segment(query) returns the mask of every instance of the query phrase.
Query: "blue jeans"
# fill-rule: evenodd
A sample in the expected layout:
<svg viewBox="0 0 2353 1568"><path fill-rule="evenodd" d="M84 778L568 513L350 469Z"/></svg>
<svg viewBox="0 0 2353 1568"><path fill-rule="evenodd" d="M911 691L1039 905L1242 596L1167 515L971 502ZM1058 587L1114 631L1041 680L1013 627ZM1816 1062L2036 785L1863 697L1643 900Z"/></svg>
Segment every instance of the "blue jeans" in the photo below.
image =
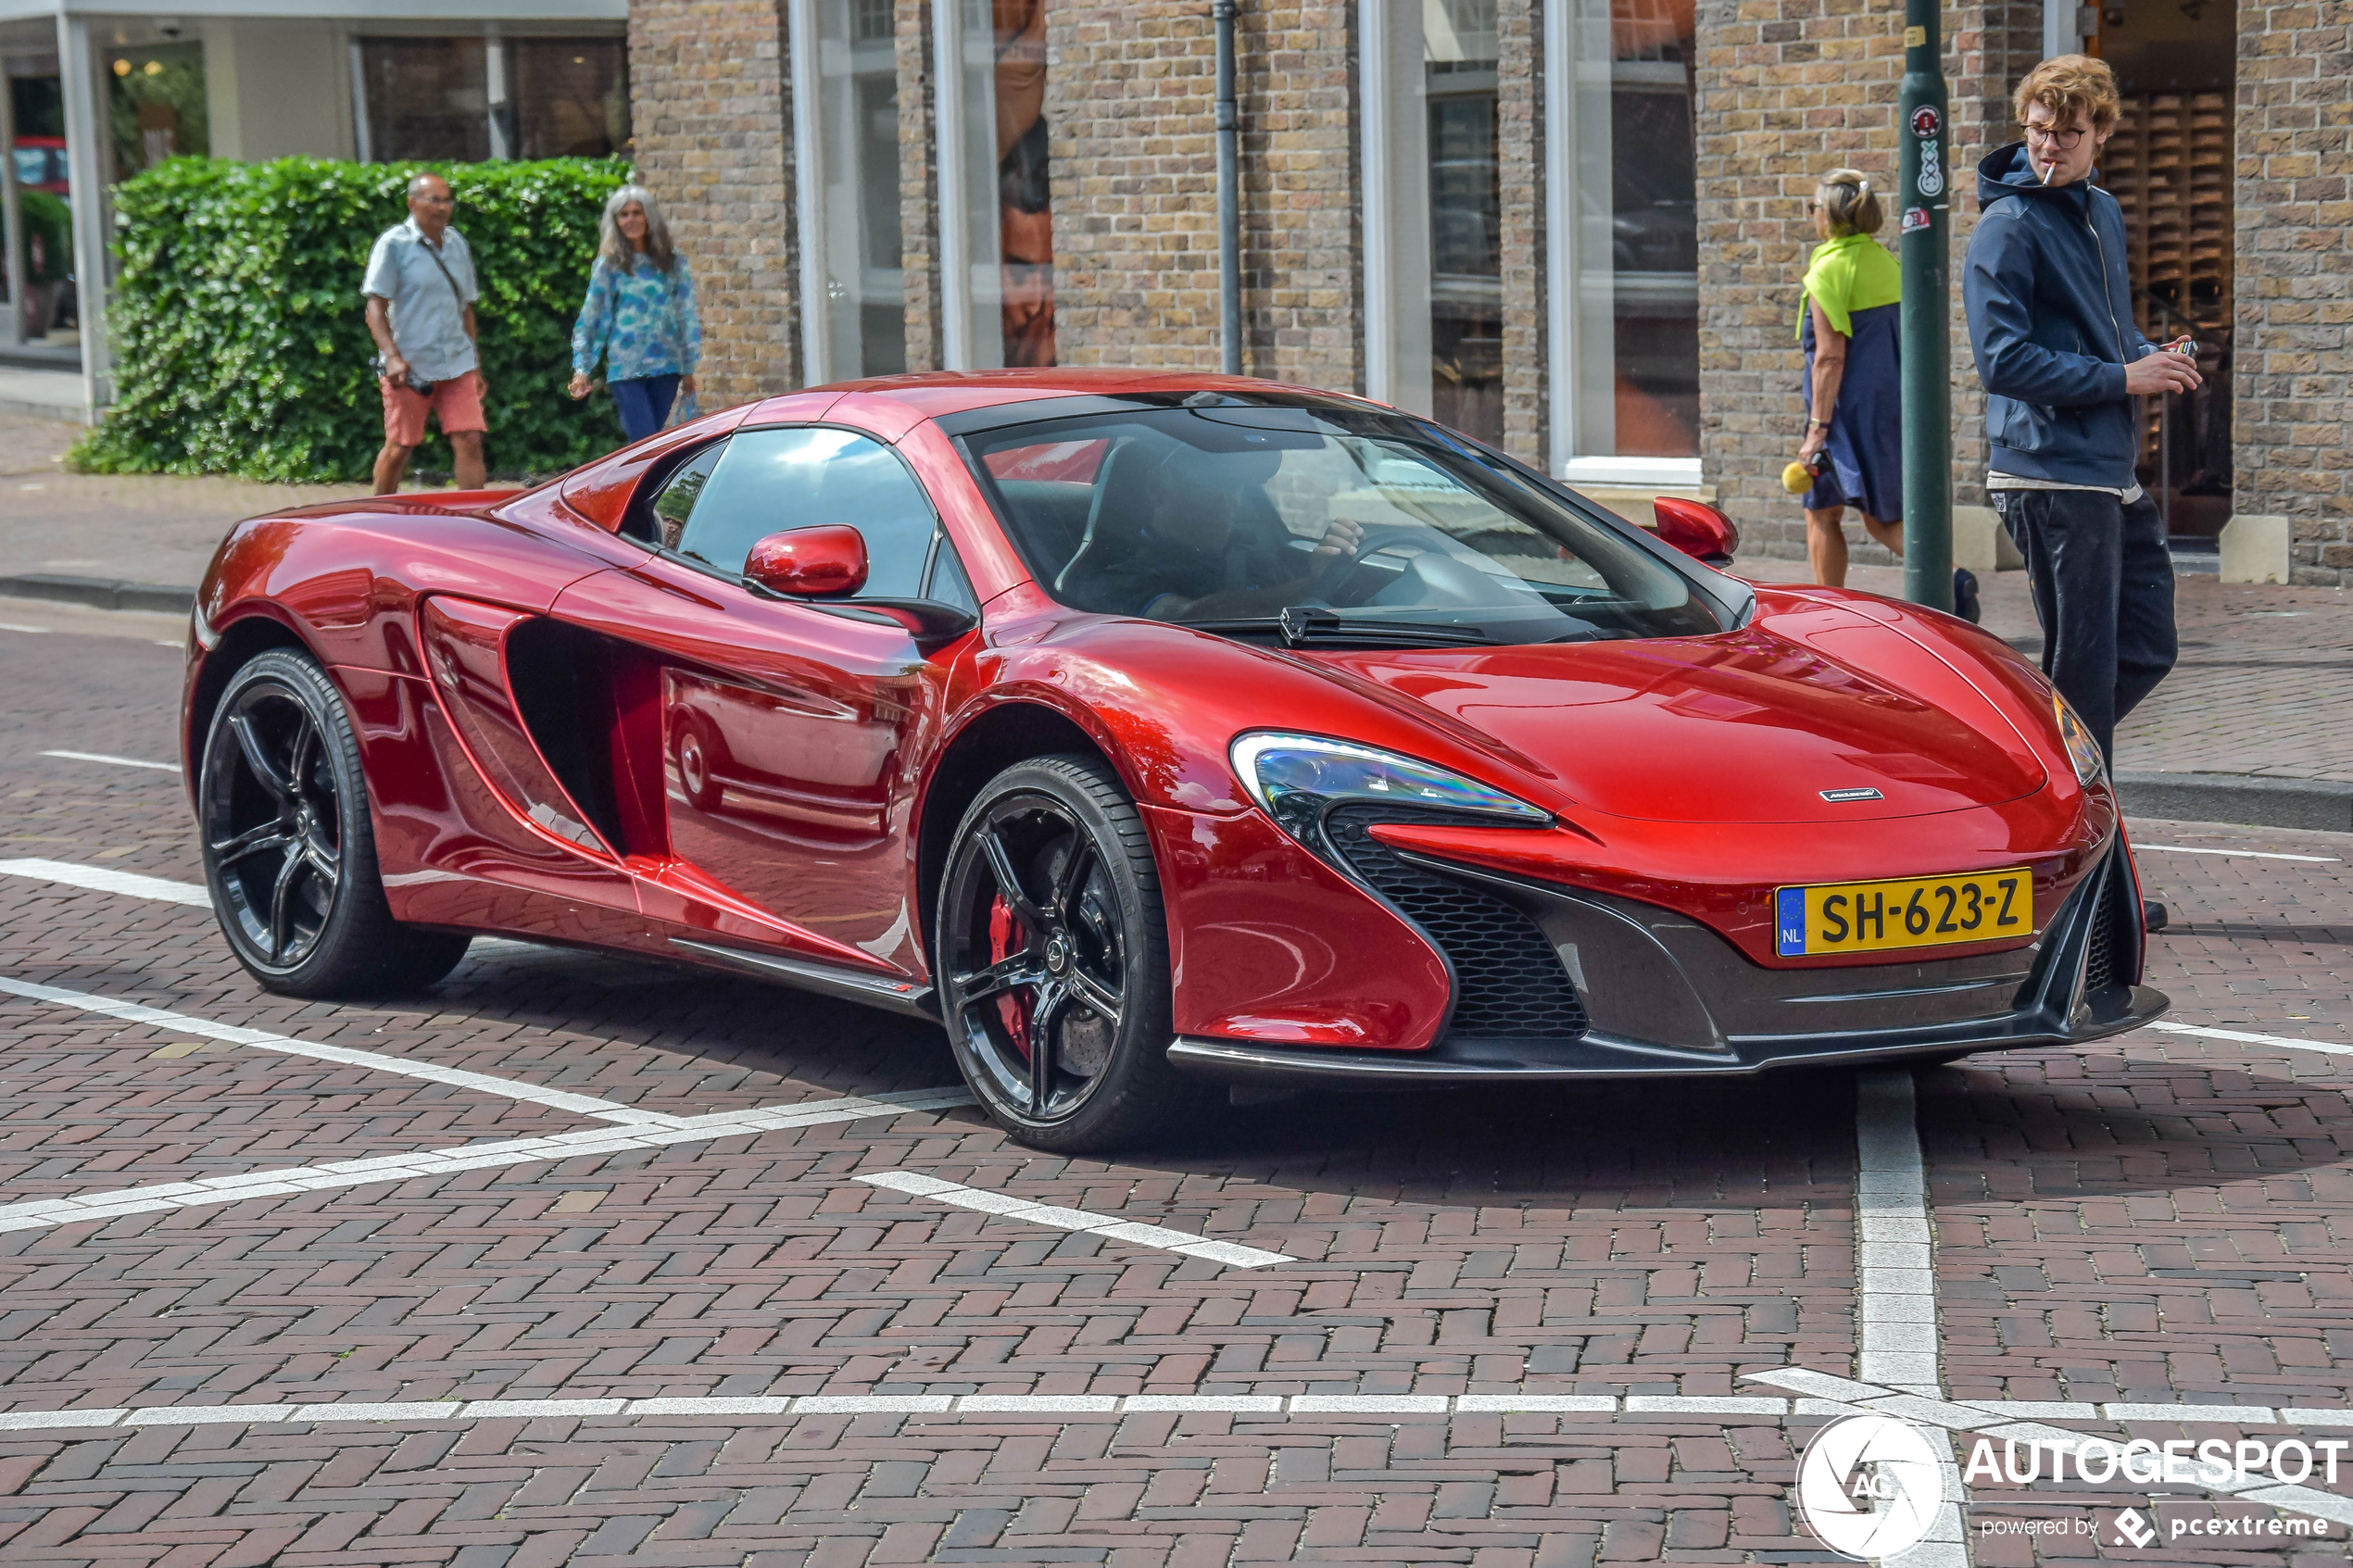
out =
<svg viewBox="0 0 2353 1568"><path fill-rule="evenodd" d="M668 418L682 377L675 373L612 381L608 383L622 423L625 440L633 443L661 430Z"/></svg>

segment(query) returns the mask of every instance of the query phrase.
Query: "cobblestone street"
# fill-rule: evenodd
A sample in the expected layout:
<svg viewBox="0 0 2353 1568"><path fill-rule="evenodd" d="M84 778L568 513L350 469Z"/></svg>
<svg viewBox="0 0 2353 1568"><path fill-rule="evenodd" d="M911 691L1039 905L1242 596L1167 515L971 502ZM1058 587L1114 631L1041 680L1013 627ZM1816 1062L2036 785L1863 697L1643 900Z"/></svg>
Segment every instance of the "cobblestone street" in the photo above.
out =
<svg viewBox="0 0 2353 1568"><path fill-rule="evenodd" d="M5 637L6 1063L0 1065L0 1556L11 1563L1035 1563L1782 1562L1829 1559L1790 1512L1795 1449L1829 1417L1878 1401L1953 1432L2047 1430L2155 1439L2353 1436L2353 837L2148 821L2135 825L2146 890L2174 909L2150 973L2176 1004L2164 1024L2076 1054L2023 1051L1902 1075L1800 1073L1743 1085L1655 1084L1516 1094L1331 1097L1236 1109L1181 1145L1112 1164L1047 1157L1005 1141L963 1099L936 1030L785 990L552 949L489 942L429 996L376 1006L306 1004L260 993L232 961L203 902L181 787L171 759L177 621L16 602ZM1963 1518L1979 1564L2100 1555L2168 1562L2343 1561L2346 1540L2129 1544L1985 1533L2007 1508L2235 1508L2194 1486L2023 1488L1976 1483ZM1917 1147L1934 1239L1935 1322L1875 1349L1857 1329L1877 1266L1856 1207L1876 1148ZM2353 1471L2274 1499L2298 1516L2353 1520Z"/></svg>

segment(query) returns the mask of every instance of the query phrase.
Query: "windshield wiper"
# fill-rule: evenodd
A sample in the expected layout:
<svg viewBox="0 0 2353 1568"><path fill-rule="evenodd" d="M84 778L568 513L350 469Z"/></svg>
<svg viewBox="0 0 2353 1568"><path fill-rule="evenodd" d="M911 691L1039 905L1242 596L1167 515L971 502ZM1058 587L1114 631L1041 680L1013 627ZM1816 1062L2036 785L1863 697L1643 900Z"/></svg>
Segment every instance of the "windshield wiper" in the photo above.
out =
<svg viewBox="0 0 2353 1568"><path fill-rule="evenodd" d="M1452 623L1348 620L1323 609L1294 605L1276 616L1173 622L1189 628L1225 634L1274 633L1288 646L1494 646L1495 639L1480 629Z"/></svg>

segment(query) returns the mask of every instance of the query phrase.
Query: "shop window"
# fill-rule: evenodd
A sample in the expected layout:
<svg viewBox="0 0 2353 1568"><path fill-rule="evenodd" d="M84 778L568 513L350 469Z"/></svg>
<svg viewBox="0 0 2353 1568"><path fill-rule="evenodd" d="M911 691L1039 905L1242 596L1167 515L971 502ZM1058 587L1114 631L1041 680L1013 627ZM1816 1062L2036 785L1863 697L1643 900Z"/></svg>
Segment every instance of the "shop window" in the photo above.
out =
<svg viewBox="0 0 2353 1568"><path fill-rule="evenodd" d="M123 180L176 156L206 156L208 152L208 106L201 44L170 44L114 51L108 57L108 105L115 178Z"/></svg>
<svg viewBox="0 0 2353 1568"><path fill-rule="evenodd" d="M1496 0L1427 0L1422 44L1428 166L1431 258L1430 373L1432 415L1441 421L1500 445L1504 434Z"/></svg>
<svg viewBox="0 0 2353 1568"><path fill-rule="evenodd" d="M510 38L504 43L510 78L508 98L513 118L512 156L528 159L560 157L603 157L623 152L629 144L629 100L625 43L619 37L587 38Z"/></svg>
<svg viewBox="0 0 2353 1568"><path fill-rule="evenodd" d="M796 10L797 82L814 84L799 122L803 228L812 237L804 249L803 298L824 305L807 322L811 383L900 372L907 367L899 173L899 107L892 7L886 0L810 0Z"/></svg>
<svg viewBox="0 0 2353 1568"><path fill-rule="evenodd" d="M961 281L944 313L950 367L1051 366L1057 362L1053 309L1050 128L1044 110L1047 64L1046 0L944 0L935 10L937 54L956 66L940 76L943 257L950 278Z"/></svg>
<svg viewBox="0 0 2353 1568"><path fill-rule="evenodd" d="M1555 407L1555 452L1564 458L1695 459L1698 452L1698 307L1693 109L1695 99L1694 0L1570 0L1568 80L1548 82L1548 103L1562 109L1549 150L1568 179L1552 187L1568 222L1558 225L1553 284L1560 313L1554 337Z"/></svg>
<svg viewBox="0 0 2353 1568"><path fill-rule="evenodd" d="M486 42L481 37L363 38L358 42L364 129L363 157L372 161L481 161L492 156Z"/></svg>
<svg viewBox="0 0 2353 1568"><path fill-rule="evenodd" d="M1493 442L1503 437L1497 12L1495 0L1360 0L1360 44L1364 56L1365 279L1372 307L1367 315L1367 379L1369 394Z"/></svg>

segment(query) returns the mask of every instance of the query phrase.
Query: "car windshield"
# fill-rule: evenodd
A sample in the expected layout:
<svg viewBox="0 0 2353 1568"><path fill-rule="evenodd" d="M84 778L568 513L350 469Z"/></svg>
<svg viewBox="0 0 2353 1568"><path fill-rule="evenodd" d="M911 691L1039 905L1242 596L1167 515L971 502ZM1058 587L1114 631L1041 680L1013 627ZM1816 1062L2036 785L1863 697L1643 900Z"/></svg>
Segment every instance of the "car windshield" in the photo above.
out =
<svg viewBox="0 0 2353 1568"><path fill-rule="evenodd" d="M1434 425L1370 411L1219 402L1208 406L1121 410L975 432L961 440L1038 582L1071 608L1199 626L1226 634L1303 645L1378 646L1535 643L1705 634L1724 625L1685 576L1655 554Z"/></svg>

